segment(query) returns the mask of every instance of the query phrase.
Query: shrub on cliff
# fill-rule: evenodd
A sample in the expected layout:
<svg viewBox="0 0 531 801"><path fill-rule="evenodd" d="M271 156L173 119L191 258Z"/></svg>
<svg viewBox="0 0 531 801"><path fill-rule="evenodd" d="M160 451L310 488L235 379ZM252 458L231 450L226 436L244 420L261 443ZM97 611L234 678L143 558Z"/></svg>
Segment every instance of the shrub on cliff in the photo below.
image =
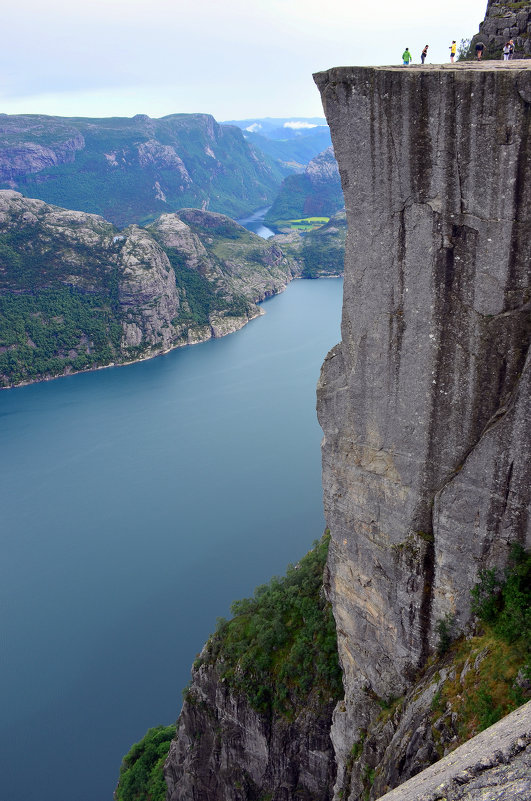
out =
<svg viewBox="0 0 531 801"><path fill-rule="evenodd" d="M480 571L480 580L472 591L472 611L484 622L490 625L496 634L510 644L520 644L523 651L531 652L531 552L526 552L520 545L516 544L512 547L508 566L502 578L495 570Z"/></svg>
<svg viewBox="0 0 531 801"><path fill-rule="evenodd" d="M132 746L128 754L124 757L120 771L119 783L114 794L115 801L164 801L167 789L163 775L163 765L176 730L175 724L165 727L161 726L150 728L142 740Z"/></svg>
<svg viewBox="0 0 531 801"><path fill-rule="evenodd" d="M328 549L329 536L325 535L297 565L289 567L285 578L273 578L269 584L257 587L254 597L234 602L231 609L235 617L230 621L220 620L216 632L209 641L203 660L210 664L217 663L221 678L233 689L244 693L253 707L261 713L269 715L275 712L291 717L305 704L311 692L316 691L322 700L338 700L343 694L341 674L338 661L335 625L330 606L323 593L323 572Z"/></svg>

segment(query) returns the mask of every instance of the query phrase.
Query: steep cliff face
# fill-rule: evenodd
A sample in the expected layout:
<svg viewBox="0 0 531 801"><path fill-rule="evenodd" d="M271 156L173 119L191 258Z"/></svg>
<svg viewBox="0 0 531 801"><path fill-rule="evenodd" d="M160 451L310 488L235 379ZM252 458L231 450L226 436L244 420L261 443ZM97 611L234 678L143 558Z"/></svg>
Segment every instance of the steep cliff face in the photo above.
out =
<svg viewBox="0 0 531 801"><path fill-rule="evenodd" d="M281 579L276 578L256 591L254 598L236 602L232 609L235 616L231 621L223 621L194 664L192 676L165 767L169 801L280 801L295 798L307 801L330 801L335 777L335 761L330 735L331 715L342 690L333 618L322 590L322 577L329 542L326 535L321 542Z"/></svg>
<svg viewBox="0 0 531 801"><path fill-rule="evenodd" d="M335 759L330 737L330 725L334 702L323 704L316 695L308 697L306 706L291 721L278 715L273 718L256 712L242 694L232 692L224 683L215 667L203 666L193 672L193 684L180 716L177 736L171 745L165 771L169 801L246 801L264 799L300 799L304 801L330 801L335 775Z"/></svg>
<svg viewBox="0 0 531 801"><path fill-rule="evenodd" d="M39 115L24 115L13 117L3 114L0 117L0 181L15 186L18 179L25 175L37 173L44 170L73 162L77 152L85 147L85 140L80 131L66 120L61 120Z"/></svg>
<svg viewBox="0 0 531 801"><path fill-rule="evenodd" d="M420 68L338 68L314 76L320 88L342 180L348 222L342 339L325 360L318 390L318 412L323 431L323 477L325 512L332 536L328 563L330 596L336 620L346 697L336 710L332 731L339 771L336 792L359 799L360 785L349 781L349 753L376 714L375 700L399 696L410 686L436 645L438 620L452 620L455 631L465 630L470 620L470 592L480 569L505 564L511 541L531 544L529 404L529 295L531 168L530 116L531 72L519 62Z"/></svg>

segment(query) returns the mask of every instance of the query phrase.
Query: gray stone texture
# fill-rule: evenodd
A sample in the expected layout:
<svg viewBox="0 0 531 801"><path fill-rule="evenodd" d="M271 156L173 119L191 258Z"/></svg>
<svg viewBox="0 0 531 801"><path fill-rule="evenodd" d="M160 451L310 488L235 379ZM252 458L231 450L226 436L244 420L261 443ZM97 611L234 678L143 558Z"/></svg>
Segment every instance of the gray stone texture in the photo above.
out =
<svg viewBox="0 0 531 801"><path fill-rule="evenodd" d="M504 566L512 541L530 544L529 333L529 270L531 242L531 150L530 137L531 65L514 61L415 67L341 67L317 75L342 180L349 228L346 247L342 342L326 357L318 388L318 414L323 430L323 478L325 513L331 531L328 588L336 619L346 701L336 709L332 733L339 769L337 789L344 784L345 765L353 742L374 717L374 699L400 695L407 690L436 644L436 622L450 614L461 631L470 623L470 591L483 567Z"/></svg>
<svg viewBox="0 0 531 801"><path fill-rule="evenodd" d="M381 801L461 801L529 801L531 797L531 701L460 747L423 772L381 797Z"/></svg>
<svg viewBox="0 0 531 801"><path fill-rule="evenodd" d="M335 775L334 754L329 734L333 702L325 703L311 696L306 708L302 710L290 721L280 715L270 717L258 714L243 695L234 695L219 679L216 666L203 665L193 671L192 684L183 705L176 737L172 743L165 767L165 776L168 788L167 801L249 801L253 800L285 801L294 798L304 801L329 801Z"/></svg>
<svg viewBox="0 0 531 801"><path fill-rule="evenodd" d="M502 57L501 52L505 44L511 37L514 41L515 49L513 58L518 59L531 57L531 2L514 3L498 2L494 0L488 0L485 20L479 25L479 32L471 39L471 55L475 56L475 44L480 41L485 45L485 52L483 58Z"/></svg>

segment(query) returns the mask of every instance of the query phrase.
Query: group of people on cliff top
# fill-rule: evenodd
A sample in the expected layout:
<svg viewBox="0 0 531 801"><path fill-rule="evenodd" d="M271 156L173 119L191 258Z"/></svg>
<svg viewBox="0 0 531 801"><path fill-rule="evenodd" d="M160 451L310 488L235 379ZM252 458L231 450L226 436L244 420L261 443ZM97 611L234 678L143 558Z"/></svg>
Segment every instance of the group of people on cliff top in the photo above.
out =
<svg viewBox="0 0 531 801"><path fill-rule="evenodd" d="M514 42L511 38L505 45L503 49L503 60L509 60L514 58ZM484 52L485 46L483 42L479 41L475 44L475 49L477 60L481 60ZM407 46L402 56L403 64L405 66L409 66L413 59L410 51ZM450 51L450 62L453 63L456 55L457 45L454 39L449 47ZM421 64L424 64L428 53L429 45L425 45L420 55Z"/></svg>

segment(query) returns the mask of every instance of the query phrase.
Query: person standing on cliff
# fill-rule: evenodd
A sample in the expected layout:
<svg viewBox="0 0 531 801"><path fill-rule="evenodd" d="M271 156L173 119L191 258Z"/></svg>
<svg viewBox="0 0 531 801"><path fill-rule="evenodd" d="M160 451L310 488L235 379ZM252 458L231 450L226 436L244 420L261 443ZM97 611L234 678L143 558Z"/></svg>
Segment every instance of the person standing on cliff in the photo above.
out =
<svg viewBox="0 0 531 801"><path fill-rule="evenodd" d="M421 56L421 62L423 65L427 56L428 46L429 45L426 45L422 51Z"/></svg>
<svg viewBox="0 0 531 801"><path fill-rule="evenodd" d="M451 63L454 63L454 59L456 54L456 42L454 39L450 47L450 59Z"/></svg>
<svg viewBox="0 0 531 801"><path fill-rule="evenodd" d="M403 63L404 66L408 66L411 61L412 61L412 57L408 47L407 47L402 55Z"/></svg>
<svg viewBox="0 0 531 801"><path fill-rule="evenodd" d="M503 57L504 61L509 60L510 56L510 45L508 41L504 46L503 51Z"/></svg>
<svg viewBox="0 0 531 801"><path fill-rule="evenodd" d="M510 39L508 43L509 47L509 60L515 59L514 58L514 51L515 49L514 44L514 40Z"/></svg>
<svg viewBox="0 0 531 801"><path fill-rule="evenodd" d="M485 46L483 42L477 42L475 46L476 55L478 60L481 60Z"/></svg>

